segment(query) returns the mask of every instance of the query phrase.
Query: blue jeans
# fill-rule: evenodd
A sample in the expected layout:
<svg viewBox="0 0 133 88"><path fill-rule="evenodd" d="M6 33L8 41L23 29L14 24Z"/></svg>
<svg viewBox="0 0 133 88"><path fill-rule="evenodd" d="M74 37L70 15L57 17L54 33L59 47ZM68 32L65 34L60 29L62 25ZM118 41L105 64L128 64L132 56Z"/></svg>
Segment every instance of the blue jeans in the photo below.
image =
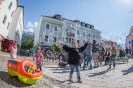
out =
<svg viewBox="0 0 133 88"><path fill-rule="evenodd" d="M85 55L84 58L84 66L83 67L85 68L88 61L88 64L90 64L90 68L92 68L92 64L91 59L92 61L92 56L90 55Z"/></svg>
<svg viewBox="0 0 133 88"><path fill-rule="evenodd" d="M75 70L76 67L77 77L79 80L81 78L80 73L80 65L78 64L79 65L74 65L70 64L70 69L71 69L70 73L70 77L71 79Z"/></svg>

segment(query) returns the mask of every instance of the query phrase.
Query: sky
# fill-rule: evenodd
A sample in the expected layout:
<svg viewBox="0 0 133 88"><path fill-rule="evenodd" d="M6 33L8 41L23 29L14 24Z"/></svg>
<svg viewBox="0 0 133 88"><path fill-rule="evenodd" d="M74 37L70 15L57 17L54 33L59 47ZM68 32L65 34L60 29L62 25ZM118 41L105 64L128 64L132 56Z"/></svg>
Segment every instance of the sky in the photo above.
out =
<svg viewBox="0 0 133 88"><path fill-rule="evenodd" d="M82 22L88 23L94 25L94 28L100 31L101 31L101 36L106 39L115 41L120 44L125 44L125 41L126 37L129 33L130 29L133 25L133 0L17 0L19 1L19 5L24 6L24 30L25 30L33 32L35 29L37 25L41 15L48 16L54 16L55 14L59 14L64 18L66 18L72 20L79 20Z"/></svg>

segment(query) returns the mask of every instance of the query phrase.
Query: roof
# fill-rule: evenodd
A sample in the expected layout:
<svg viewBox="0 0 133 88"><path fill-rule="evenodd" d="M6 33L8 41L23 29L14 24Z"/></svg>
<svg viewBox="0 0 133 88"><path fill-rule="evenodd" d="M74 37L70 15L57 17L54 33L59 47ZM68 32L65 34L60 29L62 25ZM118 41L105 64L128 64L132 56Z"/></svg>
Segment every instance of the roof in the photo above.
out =
<svg viewBox="0 0 133 88"><path fill-rule="evenodd" d="M67 21L71 21L71 22L76 23L76 22L74 22L74 20L69 20L70 19L62 18L60 19L60 21L64 21L67 20ZM42 17L48 17L48 18L52 18L52 19L59 20L54 18L54 16L44 16L44 15L41 15ZM97 31L101 33L100 31L93 28L93 30ZM78 24L81 24L81 22L78 23ZM94 26L90 24L89 25ZM58 14L56 14L57 16ZM84 23L85 23L85 22ZM88 24L88 23L87 23ZM83 27L84 27L84 26ZM87 28L87 27L86 27Z"/></svg>

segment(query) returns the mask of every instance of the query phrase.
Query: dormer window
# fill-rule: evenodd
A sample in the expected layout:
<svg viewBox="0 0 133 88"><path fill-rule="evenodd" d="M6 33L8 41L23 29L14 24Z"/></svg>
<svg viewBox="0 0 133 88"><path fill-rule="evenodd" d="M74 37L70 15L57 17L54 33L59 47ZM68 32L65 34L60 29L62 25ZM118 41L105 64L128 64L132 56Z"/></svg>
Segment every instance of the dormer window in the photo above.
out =
<svg viewBox="0 0 133 88"><path fill-rule="evenodd" d="M94 29L94 26L92 25L89 27L92 29Z"/></svg>
<svg viewBox="0 0 133 88"><path fill-rule="evenodd" d="M60 20L61 19L61 15L55 15L54 18Z"/></svg>
<svg viewBox="0 0 133 88"><path fill-rule="evenodd" d="M81 26L84 26L85 28L85 23L83 22L81 22Z"/></svg>

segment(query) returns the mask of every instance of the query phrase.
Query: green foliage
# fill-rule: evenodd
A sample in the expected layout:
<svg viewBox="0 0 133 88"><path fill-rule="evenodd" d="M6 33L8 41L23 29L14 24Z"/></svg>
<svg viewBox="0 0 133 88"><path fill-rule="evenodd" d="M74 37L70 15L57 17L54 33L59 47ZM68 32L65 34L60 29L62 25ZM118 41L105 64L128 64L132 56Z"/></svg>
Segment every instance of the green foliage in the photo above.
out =
<svg viewBox="0 0 133 88"><path fill-rule="evenodd" d="M60 45L55 44L51 46L53 47L52 48L56 51L61 51L62 49Z"/></svg>
<svg viewBox="0 0 133 88"><path fill-rule="evenodd" d="M22 43L21 48L22 49L29 49L33 47L33 45L34 39L32 35L28 35L30 36Z"/></svg>

